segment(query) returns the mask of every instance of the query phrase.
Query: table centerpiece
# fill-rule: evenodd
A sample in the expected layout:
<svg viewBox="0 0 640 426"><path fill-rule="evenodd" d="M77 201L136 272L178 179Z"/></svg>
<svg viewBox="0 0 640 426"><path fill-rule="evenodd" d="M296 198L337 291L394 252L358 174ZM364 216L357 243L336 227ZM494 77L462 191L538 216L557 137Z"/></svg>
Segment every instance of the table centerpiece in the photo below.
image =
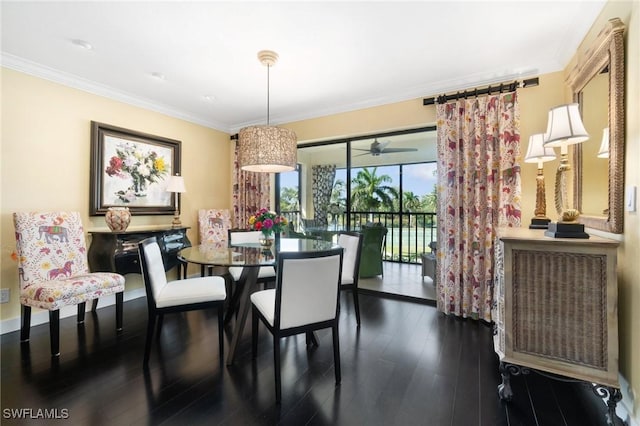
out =
<svg viewBox="0 0 640 426"><path fill-rule="evenodd" d="M288 223L287 219L283 216L279 215L275 212L267 210L266 208L263 208L249 218L249 226L251 230L261 231L262 235L259 242L264 247L271 247L274 240L274 234L282 232L286 227Z"/></svg>

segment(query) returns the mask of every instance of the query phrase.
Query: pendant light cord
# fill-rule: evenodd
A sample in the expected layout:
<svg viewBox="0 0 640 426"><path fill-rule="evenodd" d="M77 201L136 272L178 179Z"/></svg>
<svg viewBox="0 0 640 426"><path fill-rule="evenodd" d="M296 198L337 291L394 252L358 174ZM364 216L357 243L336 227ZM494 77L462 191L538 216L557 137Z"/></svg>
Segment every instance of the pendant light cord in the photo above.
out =
<svg viewBox="0 0 640 426"><path fill-rule="evenodd" d="M270 81L269 76L270 66L271 65L267 64L267 126L269 126L270 122L270 117L269 113L270 107Z"/></svg>

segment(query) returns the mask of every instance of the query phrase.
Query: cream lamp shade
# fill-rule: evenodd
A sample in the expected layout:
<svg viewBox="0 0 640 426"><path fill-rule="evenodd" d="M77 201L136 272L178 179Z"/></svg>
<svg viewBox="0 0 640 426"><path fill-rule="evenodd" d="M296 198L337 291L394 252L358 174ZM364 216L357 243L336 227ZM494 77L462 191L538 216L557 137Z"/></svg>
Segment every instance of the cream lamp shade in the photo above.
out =
<svg viewBox="0 0 640 426"><path fill-rule="evenodd" d="M186 189L183 176L176 175L174 176L170 176L167 186L166 190L167 192L180 193L186 193Z"/></svg>
<svg viewBox="0 0 640 426"><path fill-rule="evenodd" d="M544 145L545 135L546 134L540 133L538 134L530 135L528 149L525 157L524 162L529 163L537 163L539 168L541 168L544 162L555 160L556 158L553 148Z"/></svg>
<svg viewBox="0 0 640 426"><path fill-rule="evenodd" d="M603 132L601 144L598 152L597 155L598 158L609 158L609 127L604 127Z"/></svg>
<svg viewBox="0 0 640 426"><path fill-rule="evenodd" d="M240 129L238 137L238 160L239 166L242 170L254 172L270 172L277 173L295 170L297 161L297 136L292 130L269 125L269 69L276 63L278 56L276 52L265 50L258 52L258 59L267 69L267 125L255 125Z"/></svg>
<svg viewBox="0 0 640 426"><path fill-rule="evenodd" d="M545 135L545 141L544 145L547 147L560 147L566 149L566 146L569 145L584 142L590 138L583 124L580 114L578 103L572 103L555 107L549 110L547 131Z"/></svg>
<svg viewBox="0 0 640 426"><path fill-rule="evenodd" d="M539 133L530 136L528 148L524 161L527 163L537 163L536 190L536 200L534 216L529 227L532 229L547 229L550 219L546 217L545 185L543 171L543 163L556 159L555 153L553 148L544 146L545 134Z"/></svg>

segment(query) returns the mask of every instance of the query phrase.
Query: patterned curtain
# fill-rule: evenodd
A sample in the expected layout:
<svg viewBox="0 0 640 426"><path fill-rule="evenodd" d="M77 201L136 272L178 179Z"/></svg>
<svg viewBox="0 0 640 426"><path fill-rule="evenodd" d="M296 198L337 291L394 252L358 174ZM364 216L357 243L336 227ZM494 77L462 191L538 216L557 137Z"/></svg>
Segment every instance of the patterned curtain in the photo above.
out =
<svg viewBox="0 0 640 426"><path fill-rule="evenodd" d="M247 228L249 217L261 208L270 208L270 173L247 172L240 169L238 161L238 146L236 141L234 155L233 188L233 227L238 228Z"/></svg>
<svg viewBox="0 0 640 426"><path fill-rule="evenodd" d="M312 166L312 191L314 214L314 220L317 226L328 226L328 221L327 217L331 194L335 177L336 165L318 165L316 166Z"/></svg>
<svg viewBox="0 0 640 426"><path fill-rule="evenodd" d="M516 92L502 94L437 105L438 195L438 278L438 309L445 313L468 318L490 321L493 290L494 250L497 228L504 226L518 227L521 221L520 200L520 168L517 162L520 154L519 111Z"/></svg>

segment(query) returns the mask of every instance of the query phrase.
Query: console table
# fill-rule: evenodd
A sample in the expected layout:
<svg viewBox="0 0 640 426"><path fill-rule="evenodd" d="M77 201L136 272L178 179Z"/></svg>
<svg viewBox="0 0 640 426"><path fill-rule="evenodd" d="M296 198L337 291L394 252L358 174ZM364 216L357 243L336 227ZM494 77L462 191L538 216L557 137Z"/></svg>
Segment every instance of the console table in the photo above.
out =
<svg viewBox="0 0 640 426"><path fill-rule="evenodd" d="M501 400L510 400L513 394L510 384L510 375L528 374L532 370L542 374L547 373L590 383L595 394L602 398L608 398L608 424L624 424L615 413L615 405L622 399L618 377L617 275L616 270L618 242L593 236L588 239L567 239L546 237L542 230L515 228L505 228L498 231L499 243L496 248L495 288L493 317L495 322L494 348L500 359L501 384L498 389Z"/></svg>
<svg viewBox="0 0 640 426"><path fill-rule="evenodd" d="M88 261L91 272L116 272L121 274L134 273L141 273L139 262L138 247L139 242L152 236L156 237L163 256L164 264L167 271L176 266L180 267L183 263L177 258L177 254L182 248L192 247L186 233L188 227L159 226L134 229L129 229L123 232L114 232L107 230L87 230L92 237L88 252Z"/></svg>

